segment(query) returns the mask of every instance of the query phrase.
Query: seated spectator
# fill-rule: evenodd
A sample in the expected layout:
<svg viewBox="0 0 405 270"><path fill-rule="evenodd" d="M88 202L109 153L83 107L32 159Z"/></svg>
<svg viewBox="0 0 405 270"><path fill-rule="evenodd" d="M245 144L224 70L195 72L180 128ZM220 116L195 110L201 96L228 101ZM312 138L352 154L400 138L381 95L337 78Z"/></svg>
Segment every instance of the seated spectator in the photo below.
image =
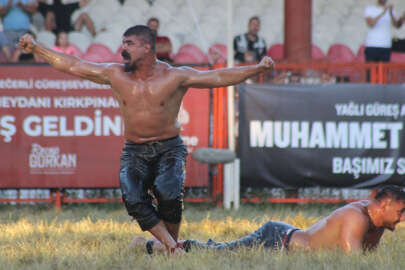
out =
<svg viewBox="0 0 405 270"><path fill-rule="evenodd" d="M78 57L82 56L81 55L81 53L77 47L69 43L68 36L66 32L59 32L57 35L55 42L55 47L54 45L53 50Z"/></svg>
<svg viewBox="0 0 405 270"><path fill-rule="evenodd" d="M234 38L234 46L235 54L234 59L240 63L246 62L245 55L250 57L250 53L246 54L247 52L251 52L253 55L254 62L259 62L266 54L266 44L264 39L258 36L258 33L260 29L260 21L259 17L255 16L249 19L248 32L244 34L239 35Z"/></svg>
<svg viewBox="0 0 405 270"><path fill-rule="evenodd" d="M0 48L4 55L6 62L9 59L10 55L10 51L9 42L6 36L3 31L3 27L0 19Z"/></svg>
<svg viewBox="0 0 405 270"><path fill-rule="evenodd" d="M150 28L155 32L156 38L156 55L159 60L171 63L174 60L172 60L170 55L172 51L172 45L170 39L166 36L159 36L158 33L159 25L160 23L158 19L154 17L153 17L148 20L147 25Z"/></svg>
<svg viewBox="0 0 405 270"><path fill-rule="evenodd" d="M16 63L36 63L45 62L41 58L36 55L32 53L26 53L25 51L18 47L16 47L16 48L13 52L9 60L9 62ZM29 31L27 32L35 38L36 38L35 34L33 32Z"/></svg>
<svg viewBox="0 0 405 270"><path fill-rule="evenodd" d="M85 12L81 13L77 19L72 23L71 19L73 12L80 8L81 8L88 4L89 0L80 0L75 1L69 0L39 0L39 10L45 18L45 30L52 31L56 34L61 31L66 32L74 31L80 31L84 25L94 37L96 34L94 23L90 16Z"/></svg>
<svg viewBox="0 0 405 270"><path fill-rule="evenodd" d="M3 29L11 48L18 43L20 37L27 33L30 29L30 16L36 12L38 4L36 0L0 0L0 15L2 19L3 23Z"/></svg>
<svg viewBox="0 0 405 270"><path fill-rule="evenodd" d="M255 55L253 51L246 51L244 54L244 60L243 64L253 64L257 63L257 61L255 57ZM246 80L246 83L250 84L251 83L256 83L260 82L261 75L262 76L263 76L262 74L258 74Z"/></svg>
<svg viewBox="0 0 405 270"><path fill-rule="evenodd" d="M253 64L257 62L257 59L254 52L252 51L248 51L244 52L244 59L243 63L249 64Z"/></svg>

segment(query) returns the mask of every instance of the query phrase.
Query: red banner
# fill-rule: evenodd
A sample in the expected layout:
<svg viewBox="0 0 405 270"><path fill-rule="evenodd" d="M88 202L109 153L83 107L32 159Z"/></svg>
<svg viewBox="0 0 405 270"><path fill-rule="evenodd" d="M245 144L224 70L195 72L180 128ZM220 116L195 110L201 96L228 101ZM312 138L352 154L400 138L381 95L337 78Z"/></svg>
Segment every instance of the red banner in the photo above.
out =
<svg viewBox="0 0 405 270"><path fill-rule="evenodd" d="M79 79L59 72L48 66L0 66L0 150L2 162L0 164L0 188L44 188L65 187L76 188L119 187L119 167L121 150L125 140L123 136L123 121L119 109L119 104L114 98L110 87ZM178 118L182 128L181 134L190 154L195 148L208 146L209 128L209 92L205 90L190 89L184 99ZM208 186L208 166L194 161L189 154L187 161L187 175L186 186Z"/></svg>

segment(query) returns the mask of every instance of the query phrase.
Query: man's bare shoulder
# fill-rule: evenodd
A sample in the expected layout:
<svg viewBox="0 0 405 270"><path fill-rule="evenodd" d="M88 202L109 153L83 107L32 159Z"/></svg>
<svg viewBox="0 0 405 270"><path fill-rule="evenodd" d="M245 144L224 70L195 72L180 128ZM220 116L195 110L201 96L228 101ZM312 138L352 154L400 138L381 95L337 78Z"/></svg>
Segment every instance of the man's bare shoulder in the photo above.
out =
<svg viewBox="0 0 405 270"><path fill-rule="evenodd" d="M126 73L125 70L124 65L119 63L103 63L105 69L105 73L109 74L109 76L113 76L110 78L113 78L117 76L119 76Z"/></svg>
<svg viewBox="0 0 405 270"><path fill-rule="evenodd" d="M161 72L162 71L171 78L174 79L181 81L182 81L188 78L197 72L199 71L191 67L185 66L173 66L166 63L163 63L160 68Z"/></svg>
<svg viewBox="0 0 405 270"><path fill-rule="evenodd" d="M103 63L104 66L105 64L106 69L109 69L107 70L117 72L122 71L123 73L124 69L124 65L119 63Z"/></svg>
<svg viewBox="0 0 405 270"><path fill-rule="evenodd" d="M169 65L168 70L169 71L175 74L182 75L186 75L190 73L191 72L197 72L198 70L192 67L186 66L173 66Z"/></svg>
<svg viewBox="0 0 405 270"><path fill-rule="evenodd" d="M358 225L364 224L368 224L369 222L369 218L367 212L366 207L369 203L366 201L360 201L356 202L350 203L340 208L335 211L338 216L344 221L348 220L351 222L357 222L360 224Z"/></svg>

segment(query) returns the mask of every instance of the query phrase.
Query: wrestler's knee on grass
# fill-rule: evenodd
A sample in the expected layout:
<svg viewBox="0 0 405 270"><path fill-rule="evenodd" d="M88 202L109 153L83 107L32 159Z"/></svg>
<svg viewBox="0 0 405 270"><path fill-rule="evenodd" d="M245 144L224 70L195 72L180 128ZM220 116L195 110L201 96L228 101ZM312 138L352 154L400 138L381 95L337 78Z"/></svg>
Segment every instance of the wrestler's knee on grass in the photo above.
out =
<svg viewBox="0 0 405 270"><path fill-rule="evenodd" d="M146 204L142 203L136 203L132 204L125 201L124 201L129 215L131 216L136 220L143 231L149 230L159 223L160 220L153 206L151 205Z"/></svg>
<svg viewBox="0 0 405 270"><path fill-rule="evenodd" d="M157 185L154 191L156 197L158 201L158 215L163 221L175 224L180 223L183 209L183 195L181 186L174 186L170 185L168 186L161 184Z"/></svg>

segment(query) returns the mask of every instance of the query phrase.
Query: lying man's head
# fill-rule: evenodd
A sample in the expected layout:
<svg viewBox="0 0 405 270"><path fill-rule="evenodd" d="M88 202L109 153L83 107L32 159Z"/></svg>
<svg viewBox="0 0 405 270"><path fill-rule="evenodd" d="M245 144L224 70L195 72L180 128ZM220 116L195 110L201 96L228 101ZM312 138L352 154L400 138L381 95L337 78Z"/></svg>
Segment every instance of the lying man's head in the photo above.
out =
<svg viewBox="0 0 405 270"><path fill-rule="evenodd" d="M398 223L405 220L405 193L404 189L398 186L385 186L378 191L374 199L376 200L378 207L376 211L376 220L373 220L376 226L383 227L393 231Z"/></svg>

